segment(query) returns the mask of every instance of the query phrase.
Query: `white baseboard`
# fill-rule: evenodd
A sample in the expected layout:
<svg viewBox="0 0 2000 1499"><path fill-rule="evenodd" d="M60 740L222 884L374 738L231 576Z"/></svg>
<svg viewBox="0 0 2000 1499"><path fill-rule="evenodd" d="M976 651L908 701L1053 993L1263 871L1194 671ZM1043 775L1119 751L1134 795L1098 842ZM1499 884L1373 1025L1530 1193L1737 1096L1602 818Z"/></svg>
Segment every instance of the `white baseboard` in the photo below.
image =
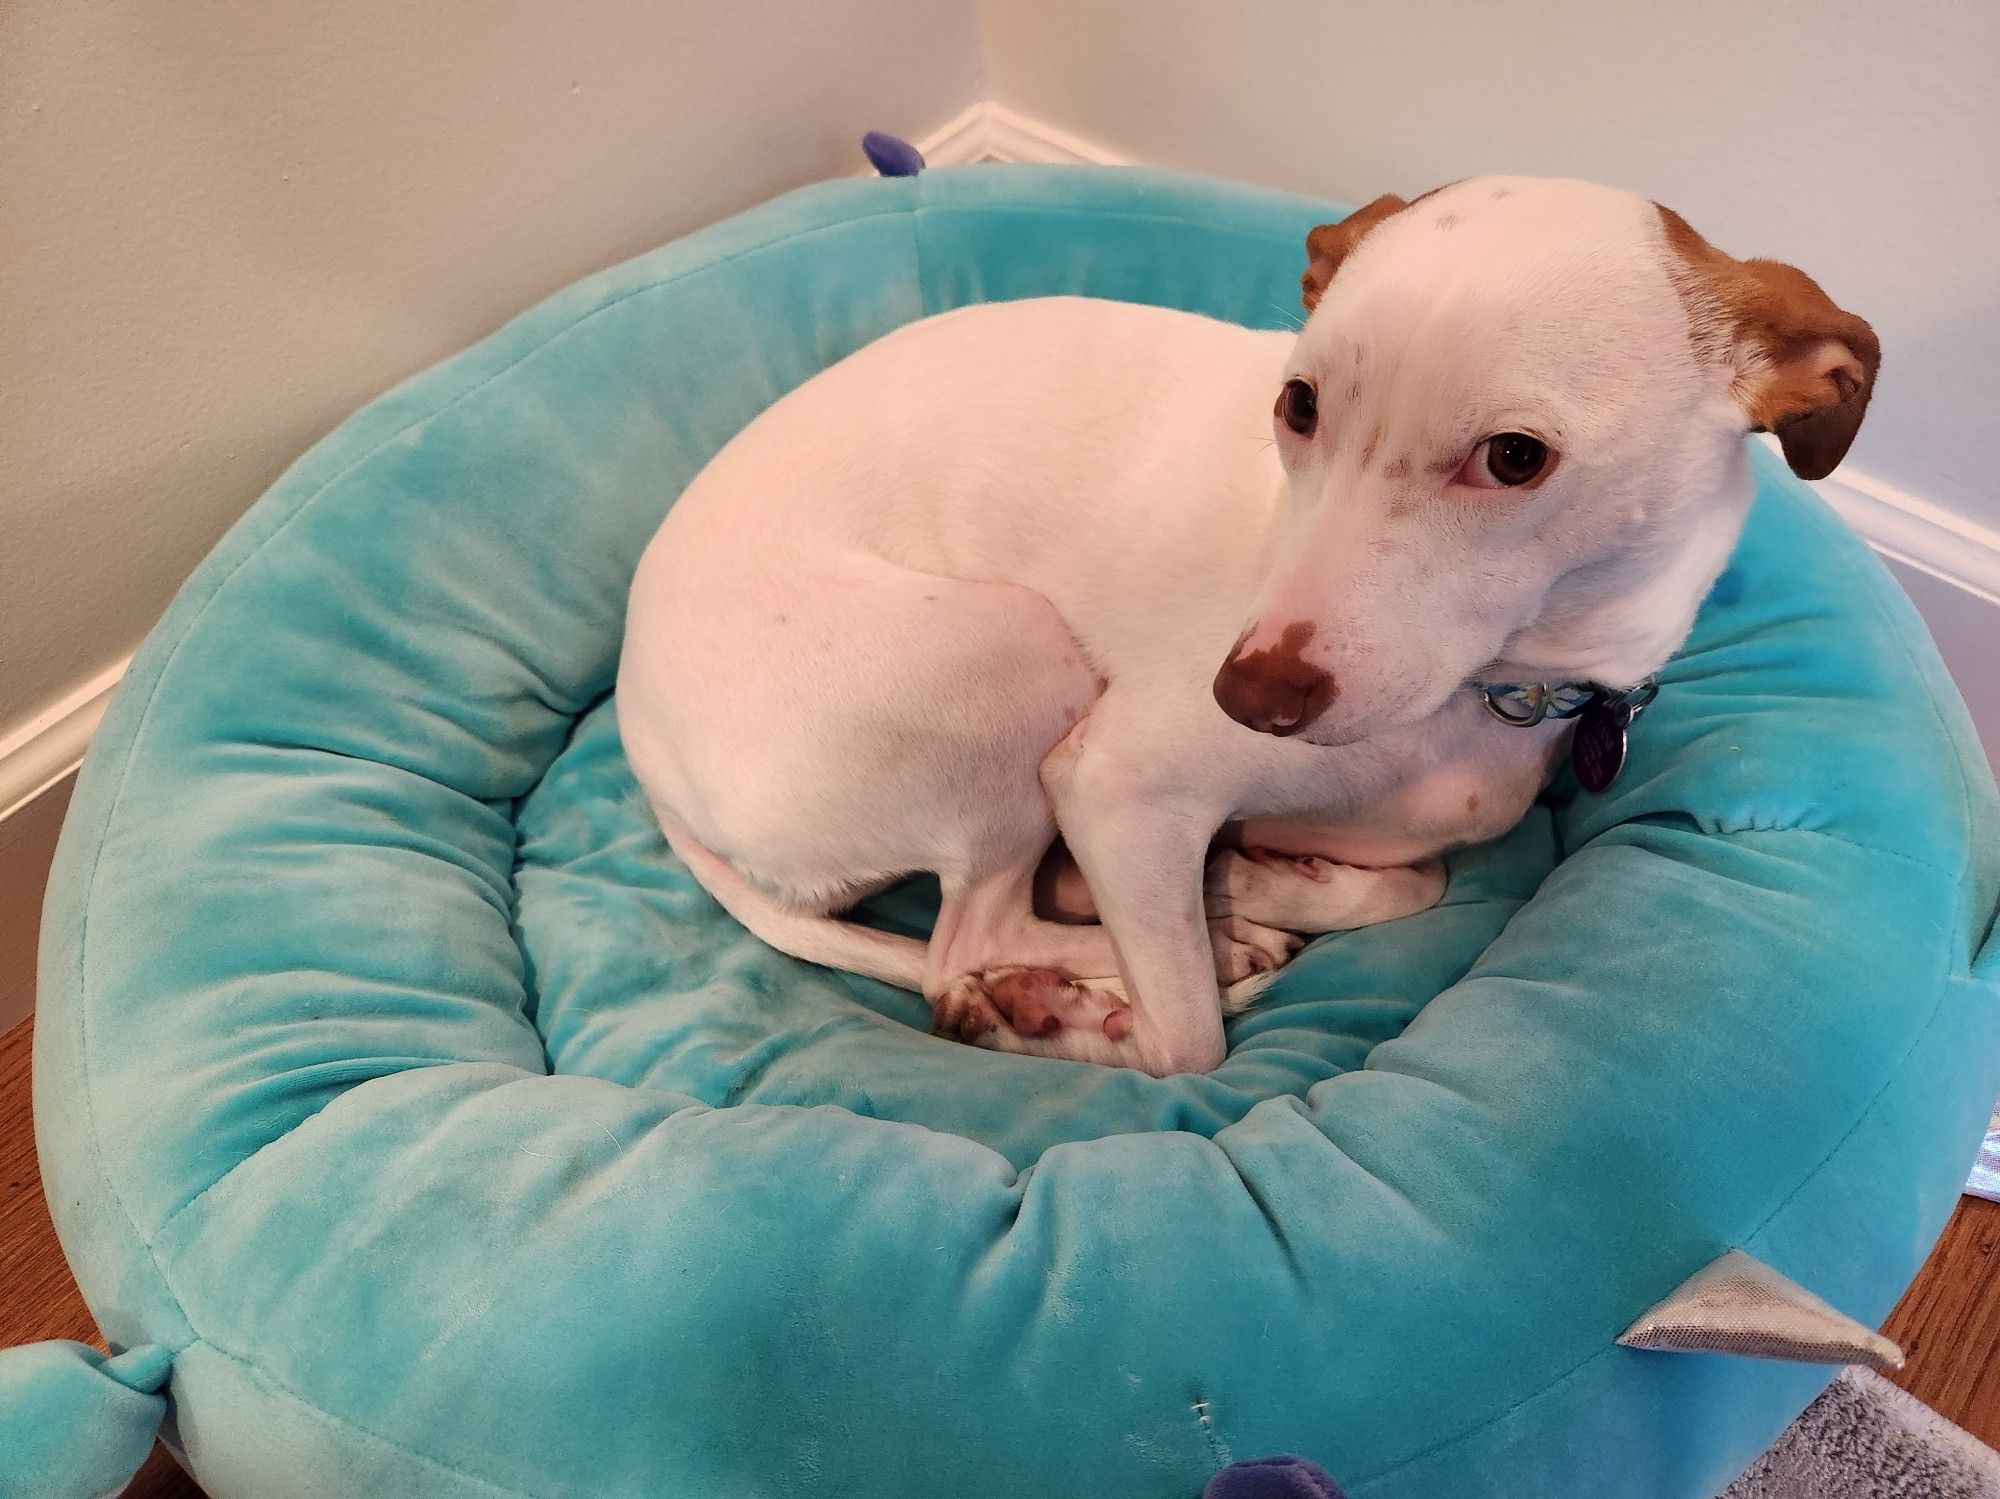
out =
<svg viewBox="0 0 2000 1499"><path fill-rule="evenodd" d="M1963 517L1856 470L1843 467L1816 486L1838 513L1891 562L1959 592L1911 587L1986 736L1990 754L2000 761L2000 664L1990 646L2000 638L2000 596L2000 531ZM120 660L0 739L0 822L12 836L0 837L0 894L41 889L59 820L48 813L76 768L128 663ZM985 161L1124 165L1130 159L1100 144L997 103L976 103L916 144L932 165L949 165ZM0 1023L8 1016L7 996L0 992Z"/></svg>
<svg viewBox="0 0 2000 1499"><path fill-rule="evenodd" d="M1111 165L1130 164L1130 159L1104 146L1002 105L983 101L974 104L915 144L928 164L942 166L981 162L1020 162Z"/></svg>
<svg viewBox="0 0 2000 1499"><path fill-rule="evenodd" d="M70 784L109 701L129 664L129 657L95 675L0 740L0 1033L26 1018L32 1008L33 977L42 897L69 798Z"/></svg>
<svg viewBox="0 0 2000 1499"><path fill-rule="evenodd" d="M87 680L0 739L0 820L6 819L76 770L112 695L129 666L129 655Z"/></svg>
<svg viewBox="0 0 2000 1499"><path fill-rule="evenodd" d="M1845 465L1814 486L1844 520L1884 556L1972 594L1985 603L2000 608L2000 531L1953 513ZM2000 642L2000 619L1993 639Z"/></svg>

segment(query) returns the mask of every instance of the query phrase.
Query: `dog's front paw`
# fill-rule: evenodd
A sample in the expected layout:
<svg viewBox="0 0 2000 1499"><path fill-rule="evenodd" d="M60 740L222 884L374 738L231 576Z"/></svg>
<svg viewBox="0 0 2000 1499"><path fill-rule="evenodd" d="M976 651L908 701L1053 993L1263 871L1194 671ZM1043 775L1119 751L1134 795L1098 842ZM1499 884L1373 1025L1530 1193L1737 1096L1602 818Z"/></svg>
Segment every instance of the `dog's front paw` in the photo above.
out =
<svg viewBox="0 0 2000 1499"><path fill-rule="evenodd" d="M1218 849L1210 860L1205 874L1204 901L1210 917L1239 916L1263 926L1290 932L1316 934L1365 926L1414 914L1435 905L1446 890L1446 872L1442 861L1433 858L1415 865L1378 868L1346 865L1315 856L1296 856L1264 850Z"/></svg>
<svg viewBox="0 0 2000 1499"><path fill-rule="evenodd" d="M1229 915L1213 919L1208 922L1218 981L1226 987L1254 976L1271 973L1282 967L1303 945L1303 939L1291 933L1259 924L1239 915Z"/></svg>
<svg viewBox="0 0 2000 1499"><path fill-rule="evenodd" d="M1222 990L1222 1011L1225 1016L1236 1016L1247 1010L1259 1000L1277 976L1277 970L1271 970L1225 985Z"/></svg>

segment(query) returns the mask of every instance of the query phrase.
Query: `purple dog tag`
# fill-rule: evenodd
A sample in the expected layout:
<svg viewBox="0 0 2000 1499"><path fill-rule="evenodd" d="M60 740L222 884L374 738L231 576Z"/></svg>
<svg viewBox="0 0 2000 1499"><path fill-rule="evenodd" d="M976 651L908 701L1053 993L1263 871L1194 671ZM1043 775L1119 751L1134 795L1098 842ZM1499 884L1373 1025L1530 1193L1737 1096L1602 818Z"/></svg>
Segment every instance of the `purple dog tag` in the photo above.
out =
<svg viewBox="0 0 2000 1499"><path fill-rule="evenodd" d="M1580 715L1572 746L1572 763L1581 787L1594 794L1604 792L1615 782L1623 767L1627 750L1627 732L1634 710L1623 701L1612 706L1600 701L1592 704Z"/></svg>

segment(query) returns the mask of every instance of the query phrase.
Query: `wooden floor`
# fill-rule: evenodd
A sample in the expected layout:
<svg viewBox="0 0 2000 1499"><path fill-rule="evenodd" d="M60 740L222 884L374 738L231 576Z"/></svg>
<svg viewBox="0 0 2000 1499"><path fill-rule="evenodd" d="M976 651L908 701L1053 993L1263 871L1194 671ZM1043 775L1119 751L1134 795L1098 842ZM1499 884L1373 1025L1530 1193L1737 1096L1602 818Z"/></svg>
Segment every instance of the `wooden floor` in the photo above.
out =
<svg viewBox="0 0 2000 1499"><path fill-rule="evenodd" d="M32 1132L29 1078L30 1024L23 1024L0 1038L0 1347L62 1337L103 1347L58 1247L41 1188ZM164 1449L156 1446L150 1460L126 1491L126 1499L202 1499L201 1490L186 1477Z"/></svg>
<svg viewBox="0 0 2000 1499"><path fill-rule="evenodd" d="M2000 1204L1962 1198L1941 1242L1883 1330L1908 1353L1908 1366L1897 1382L1984 1442L2000 1447L2000 1249ZM30 1026L22 1025L0 1039L0 1347L49 1338L69 1338L101 1345L59 1251L42 1195L33 1144L28 1078ZM124 1499L201 1499L200 1491L159 1447Z"/></svg>

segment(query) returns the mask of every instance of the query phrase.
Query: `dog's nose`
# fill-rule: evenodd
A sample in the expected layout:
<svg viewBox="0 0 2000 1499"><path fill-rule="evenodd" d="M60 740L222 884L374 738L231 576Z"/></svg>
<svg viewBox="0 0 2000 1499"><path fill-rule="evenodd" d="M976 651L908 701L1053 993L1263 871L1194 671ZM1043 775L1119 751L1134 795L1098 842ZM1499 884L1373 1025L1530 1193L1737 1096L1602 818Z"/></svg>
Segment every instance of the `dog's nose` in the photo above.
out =
<svg viewBox="0 0 2000 1499"><path fill-rule="evenodd" d="M1229 657L1214 679L1213 694L1218 704L1230 717L1256 731L1282 737L1297 734L1317 719L1336 698L1338 690L1334 677L1291 652L1267 650Z"/></svg>

